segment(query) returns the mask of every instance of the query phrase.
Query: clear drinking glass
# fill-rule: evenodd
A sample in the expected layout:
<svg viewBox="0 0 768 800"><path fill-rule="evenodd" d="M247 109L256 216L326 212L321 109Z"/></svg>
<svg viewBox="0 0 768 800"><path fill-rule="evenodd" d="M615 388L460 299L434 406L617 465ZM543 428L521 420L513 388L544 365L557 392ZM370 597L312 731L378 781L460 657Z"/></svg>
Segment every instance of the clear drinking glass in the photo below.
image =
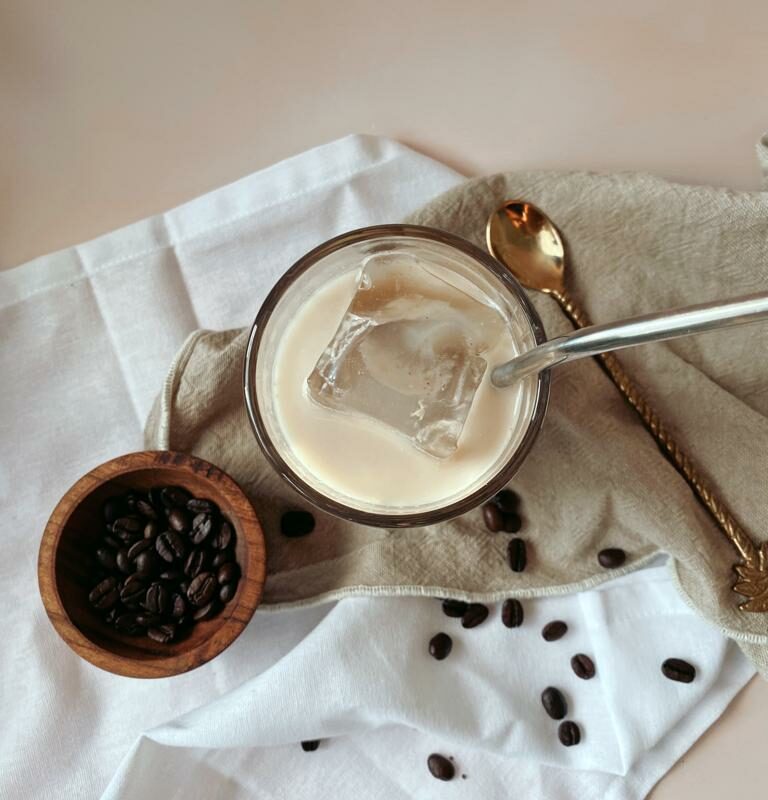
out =
<svg viewBox="0 0 768 800"><path fill-rule="evenodd" d="M246 408L255 436L272 466L294 488L315 506L348 520L381 527L406 527L432 524L465 513L493 496L512 478L530 450L543 421L549 396L549 370L530 377L524 384L518 425L511 431L500 430L498 435L507 437L506 446L493 464L463 489L437 501L388 508L343 494L311 471L298 458L282 431L275 403L273 375L282 335L300 307L329 281L343 273L359 269L367 256L394 251L415 255L423 262L453 271L463 280L470 280L503 315L522 353L547 339L540 318L516 279L491 256L463 239L436 229L407 225L382 225L350 231L317 247L294 264L277 283L260 308L252 328L246 352L244 382ZM371 453L371 467L375 469L375 453Z"/></svg>

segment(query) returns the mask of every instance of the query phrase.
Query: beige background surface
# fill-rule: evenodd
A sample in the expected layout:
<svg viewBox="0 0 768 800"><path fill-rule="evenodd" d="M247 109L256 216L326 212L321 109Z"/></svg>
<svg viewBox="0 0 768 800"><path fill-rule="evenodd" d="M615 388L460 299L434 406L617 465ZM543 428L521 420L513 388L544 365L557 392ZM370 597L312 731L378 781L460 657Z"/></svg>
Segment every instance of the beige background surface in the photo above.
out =
<svg viewBox="0 0 768 800"><path fill-rule="evenodd" d="M287 0L220 1L0 0L0 268L7 268L168 208L294 153L353 131L395 137L471 175L515 168L645 170L680 181L755 190L761 186L753 146L768 125L768 5L762 0L721 3L699 0L590 1L438 0L372 2ZM741 796L764 797L763 753L768 724L768 685L753 681L722 718L653 792L654 800L723 798L737 787Z"/></svg>

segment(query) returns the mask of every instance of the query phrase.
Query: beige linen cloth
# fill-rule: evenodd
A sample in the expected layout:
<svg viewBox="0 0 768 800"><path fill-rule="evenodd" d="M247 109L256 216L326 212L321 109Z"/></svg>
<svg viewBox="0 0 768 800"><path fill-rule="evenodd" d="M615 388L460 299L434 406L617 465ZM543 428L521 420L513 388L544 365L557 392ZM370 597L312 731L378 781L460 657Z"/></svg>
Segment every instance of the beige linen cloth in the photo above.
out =
<svg viewBox="0 0 768 800"><path fill-rule="evenodd" d="M318 528L303 540L284 539L279 532L279 519L284 510L308 505L273 472L262 455L247 423L241 385L247 330L193 333L178 355L147 423L146 446L193 452L227 470L249 494L265 526L269 573L263 603L276 608L359 594L407 594L482 600L561 593L588 587L638 567L660 552L667 553L684 598L736 640L764 675L768 675L768 614L739 612L733 586L736 553L593 359L581 360L554 370L550 406L540 438L512 484L522 497L523 531L530 552L526 572L512 573L505 558L508 535L487 532L479 509L443 524L421 529L383 530L353 524L316 512ZM440 197L408 220L453 232L482 246L487 215L505 199L524 198L537 204L555 219L569 246L568 286L596 323L768 289L768 195L679 185L643 174L608 175L528 171L472 180ZM620 358L669 427L756 542L768 540L768 325L757 325L625 351ZM532 296L550 338L572 329L552 298ZM606 571L597 562L596 553L606 547L622 547L630 556L622 570Z"/></svg>

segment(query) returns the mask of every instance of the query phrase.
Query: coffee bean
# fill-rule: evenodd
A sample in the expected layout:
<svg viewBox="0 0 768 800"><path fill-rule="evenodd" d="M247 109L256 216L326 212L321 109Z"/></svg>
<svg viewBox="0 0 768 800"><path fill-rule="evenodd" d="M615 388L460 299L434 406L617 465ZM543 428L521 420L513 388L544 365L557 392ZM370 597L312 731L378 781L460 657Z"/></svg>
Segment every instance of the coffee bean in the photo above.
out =
<svg viewBox="0 0 768 800"><path fill-rule="evenodd" d="M116 565L119 571L125 574L129 574L133 569L132 562L128 558L126 549L120 549L116 555Z"/></svg>
<svg viewBox="0 0 768 800"><path fill-rule="evenodd" d="M136 572L142 575L148 576L156 574L163 563L159 558L155 550L151 549L143 552L136 558L135 562Z"/></svg>
<svg viewBox="0 0 768 800"><path fill-rule="evenodd" d="M626 552L619 548L608 548L600 551L597 556L599 564L605 568L610 569L618 568L623 565L626 559Z"/></svg>
<svg viewBox="0 0 768 800"><path fill-rule="evenodd" d="M437 660L443 660L449 655L452 649L452 639L448 634L441 632L432 637L429 643L429 652L431 656Z"/></svg>
<svg viewBox="0 0 768 800"><path fill-rule="evenodd" d="M158 625L163 622L162 616L150 613L137 613L136 618L137 624L143 627L150 627Z"/></svg>
<svg viewBox="0 0 768 800"><path fill-rule="evenodd" d="M115 551L109 548L100 548L96 550L96 557L101 566L108 570L113 571L116 569L116 555Z"/></svg>
<svg viewBox="0 0 768 800"><path fill-rule="evenodd" d="M191 618L195 621L202 621L208 619L214 615L217 609L215 602L209 602L209 603L195 610Z"/></svg>
<svg viewBox="0 0 768 800"><path fill-rule="evenodd" d="M117 616L114 623L117 630L123 633L134 635L141 632L141 627L138 623L136 614L132 613L126 613L119 616Z"/></svg>
<svg viewBox="0 0 768 800"><path fill-rule="evenodd" d="M168 531L159 535L155 541L156 551L166 562L170 563L177 559L181 559L185 556L186 548L183 539L177 531Z"/></svg>
<svg viewBox="0 0 768 800"><path fill-rule="evenodd" d="M156 537L160 532L160 526L158 522L154 521L149 521L146 525L143 532L143 537L146 539L152 539Z"/></svg>
<svg viewBox="0 0 768 800"><path fill-rule="evenodd" d="M117 602L118 598L117 579L111 576L106 578L96 585L90 592L88 597L91 604L96 608L100 610L107 610L113 607Z"/></svg>
<svg viewBox="0 0 768 800"><path fill-rule="evenodd" d="M139 536L144 527L145 523L138 517L134 516L125 516L119 518L113 523L112 528L113 533L124 542L131 541Z"/></svg>
<svg viewBox="0 0 768 800"><path fill-rule="evenodd" d="M160 573L158 577L162 580L169 582L178 582L182 576L183 573L181 571L174 569L165 570Z"/></svg>
<svg viewBox="0 0 768 800"><path fill-rule="evenodd" d="M502 490L494 496L493 501L503 513L512 513L517 511L519 504L519 497L513 490L507 489Z"/></svg>
<svg viewBox="0 0 768 800"><path fill-rule="evenodd" d="M140 498L136 503L136 509L141 515L150 520L157 520L158 516L157 512L151 503Z"/></svg>
<svg viewBox="0 0 768 800"><path fill-rule="evenodd" d="M428 758L427 763L430 773L436 778L443 781L449 781L455 776L455 768L453 764L450 760L439 754L433 753Z"/></svg>
<svg viewBox="0 0 768 800"><path fill-rule="evenodd" d="M517 572L523 572L527 563L527 550L525 541L519 538L514 538L509 541L508 548L508 559L511 570Z"/></svg>
<svg viewBox="0 0 768 800"><path fill-rule="evenodd" d="M153 640L163 644L167 643L173 640L175 636L176 630L175 626L169 623L165 623L151 628L147 631L147 635Z"/></svg>
<svg viewBox="0 0 768 800"><path fill-rule="evenodd" d="M479 625L488 617L489 611L486 605L478 603L471 603L462 617L461 623L463 628L473 628Z"/></svg>
<svg viewBox="0 0 768 800"><path fill-rule="evenodd" d="M190 527L190 517L186 510L178 508L173 508L168 515L168 523L171 529L180 533L186 533Z"/></svg>
<svg viewBox="0 0 768 800"><path fill-rule="evenodd" d="M696 673L695 667L688 662L684 660L676 658L669 658L664 661L661 667L662 672L668 679L679 682L690 683L694 680Z"/></svg>
<svg viewBox="0 0 768 800"><path fill-rule="evenodd" d="M317 750L319 746L320 742L319 740L305 740L301 742L301 747L304 752L312 752Z"/></svg>
<svg viewBox="0 0 768 800"><path fill-rule="evenodd" d="M590 679L594 677L596 672L594 663L590 657L584 654L578 653L571 658L571 667L576 676L584 680Z"/></svg>
<svg viewBox="0 0 768 800"><path fill-rule="evenodd" d="M154 542L149 539L141 539L137 541L128 549L127 554L129 561L135 561L138 556L146 550L154 548Z"/></svg>
<svg viewBox="0 0 768 800"><path fill-rule="evenodd" d="M574 722L569 720L561 722L558 728L558 737L561 743L567 747L578 745L581 740L580 727Z"/></svg>
<svg viewBox="0 0 768 800"><path fill-rule="evenodd" d="M502 621L505 626L509 628L514 628L519 627L523 624L524 614L523 607L519 600L510 598L504 601L501 612Z"/></svg>
<svg viewBox="0 0 768 800"><path fill-rule="evenodd" d="M118 497L113 497L106 500L103 506L103 515L105 522L111 525L115 520L124 515L126 508L123 499Z"/></svg>
<svg viewBox="0 0 768 800"><path fill-rule="evenodd" d="M568 629L567 623L557 620L546 624L542 630L541 634L545 641L550 642L558 640L564 636Z"/></svg>
<svg viewBox="0 0 768 800"><path fill-rule="evenodd" d="M218 570L216 574L217 580L220 585L237 581L239 577L240 570L238 564L234 562L229 562L222 565Z"/></svg>
<svg viewBox="0 0 768 800"><path fill-rule="evenodd" d="M445 615L452 618L459 618L463 616L468 607L468 603L459 600L447 599L442 600L442 610Z"/></svg>
<svg viewBox="0 0 768 800"><path fill-rule="evenodd" d="M139 498L138 497L137 493L133 491L128 491L124 497L124 500L127 511L131 514L135 514L137 509L136 508L136 503Z"/></svg>
<svg viewBox="0 0 768 800"><path fill-rule="evenodd" d="M297 538L307 535L313 531L315 527L315 520L312 514L306 511L297 510L284 513L281 518L281 533L285 536L291 538Z"/></svg>
<svg viewBox="0 0 768 800"><path fill-rule="evenodd" d="M104 535L103 542L108 546L115 550L118 550L123 547L123 543L109 533Z"/></svg>
<svg viewBox="0 0 768 800"><path fill-rule="evenodd" d="M171 598L169 615L177 620L184 616L187 609L187 605L183 596L178 593L174 593Z"/></svg>
<svg viewBox="0 0 768 800"><path fill-rule="evenodd" d="M118 615L119 606L115 605L108 611L104 618L105 622L109 624L114 624L115 619Z"/></svg>
<svg viewBox="0 0 768 800"><path fill-rule="evenodd" d="M222 603L226 603L230 601L234 596L236 592L237 587L237 583L233 582L234 583L227 583L221 586L219 590L219 598Z"/></svg>
<svg viewBox="0 0 768 800"><path fill-rule="evenodd" d="M562 693L557 688L549 687L542 692L541 698L542 704L547 714L554 720L561 720L567 715L567 703Z"/></svg>
<svg viewBox="0 0 768 800"><path fill-rule="evenodd" d="M213 517L209 514L202 513L195 516L192 522L192 528L190 538L195 545L200 545L206 540L213 530Z"/></svg>
<svg viewBox="0 0 768 800"><path fill-rule="evenodd" d="M154 614L165 615L168 610L170 597L168 590L164 584L156 582L147 589L143 604L146 610Z"/></svg>
<svg viewBox="0 0 768 800"><path fill-rule="evenodd" d="M189 587L189 583L187 580L183 580L179 582L179 590L186 596Z"/></svg>
<svg viewBox="0 0 768 800"><path fill-rule="evenodd" d="M184 573L190 578L194 578L207 567L208 556L207 552L199 548L194 548L187 556L184 566Z"/></svg>
<svg viewBox="0 0 768 800"><path fill-rule="evenodd" d="M212 546L218 550L224 550L230 547L234 539L234 532L231 525L226 521L222 521L217 532L212 539Z"/></svg>
<svg viewBox="0 0 768 800"><path fill-rule="evenodd" d="M217 588L217 584L215 576L209 572L203 572L198 575L191 581L187 592L187 596L191 603L198 607L204 606L210 602Z"/></svg>
<svg viewBox="0 0 768 800"><path fill-rule="evenodd" d="M522 521L519 515L515 513L503 513L503 531L509 533L516 533L522 528Z"/></svg>
<svg viewBox="0 0 768 800"><path fill-rule="evenodd" d="M487 529L492 532L497 532L501 530L503 526L503 517L502 513L496 504L490 502L483 505L482 510L484 523Z"/></svg>
<svg viewBox="0 0 768 800"><path fill-rule="evenodd" d="M163 488L160 492L160 500L162 504L166 509L181 508L185 508L190 499L192 499L190 494L180 487L171 486Z"/></svg>
<svg viewBox="0 0 768 800"><path fill-rule="evenodd" d="M208 499L192 498L186 504L187 511L188 510L194 514L206 513L204 514L214 515L218 512L218 508L214 502Z"/></svg>
<svg viewBox="0 0 768 800"><path fill-rule="evenodd" d="M136 574L132 574L126 579L120 592L120 598L124 604L137 604L144 599L147 589L147 582L143 577Z"/></svg>
<svg viewBox="0 0 768 800"><path fill-rule="evenodd" d="M218 552L214 557L212 563L212 567L215 569L219 568L221 565L229 562L234 561L235 557L234 552L229 549Z"/></svg>

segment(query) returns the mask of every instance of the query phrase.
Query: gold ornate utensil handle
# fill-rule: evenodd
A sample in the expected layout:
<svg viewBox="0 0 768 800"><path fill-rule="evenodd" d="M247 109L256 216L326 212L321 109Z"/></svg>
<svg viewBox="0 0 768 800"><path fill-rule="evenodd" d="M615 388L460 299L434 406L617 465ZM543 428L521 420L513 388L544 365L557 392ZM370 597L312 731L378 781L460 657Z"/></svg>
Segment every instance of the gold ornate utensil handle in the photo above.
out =
<svg viewBox="0 0 768 800"><path fill-rule="evenodd" d="M741 557L744 563L733 566L739 580L732 589L747 598L738 608L751 612L768 612L768 542L756 545L735 519L730 511L690 458L679 445L613 353L597 355L598 362L637 414L664 454L683 477ZM547 293L555 298L564 312L577 328L584 328L592 325L586 313L574 301L564 286L565 249L558 229L542 211L532 204L522 200L507 201L490 216L486 232L489 251L528 288Z"/></svg>

